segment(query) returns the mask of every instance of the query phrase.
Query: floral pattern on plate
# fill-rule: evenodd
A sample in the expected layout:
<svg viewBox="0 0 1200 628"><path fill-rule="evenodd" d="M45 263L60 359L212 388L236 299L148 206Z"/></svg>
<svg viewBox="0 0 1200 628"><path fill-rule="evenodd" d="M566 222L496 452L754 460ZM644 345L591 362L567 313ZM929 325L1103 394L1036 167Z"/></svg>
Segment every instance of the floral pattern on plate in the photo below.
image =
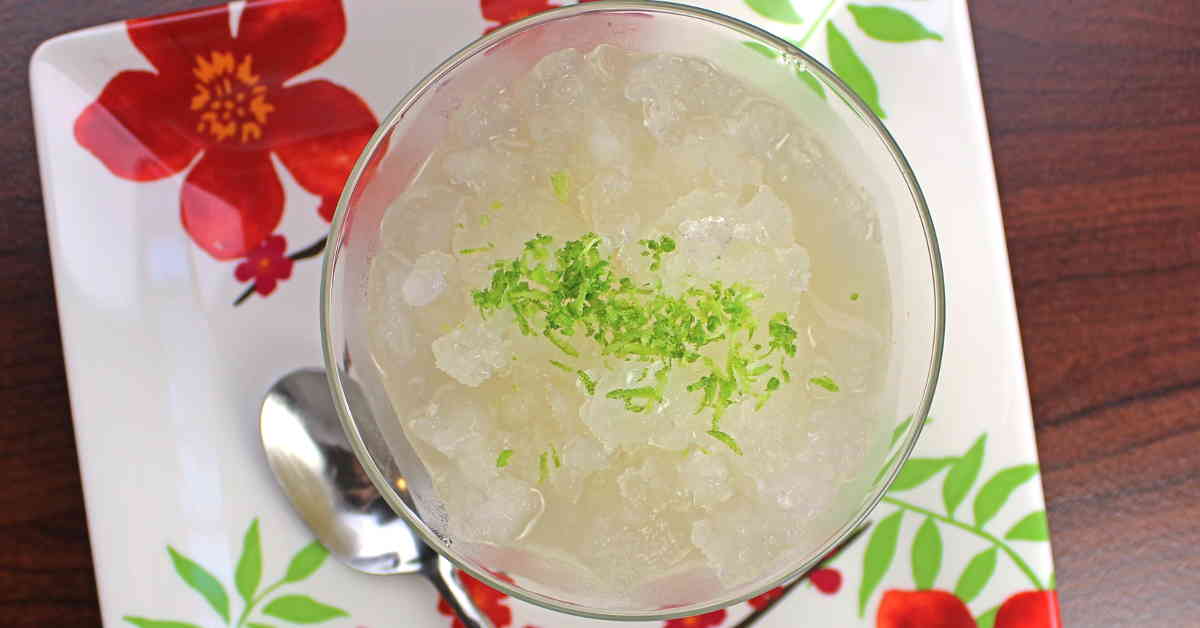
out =
<svg viewBox="0 0 1200 628"><path fill-rule="evenodd" d="M473 36L568 0L446 0L447 19L405 0L250 0L243 3L132 21L68 36L59 56L35 55L35 112L47 202L71 385L101 594L108 623L157 628L287 625L317 621L344 628L382 628L394 615L373 584L336 565L327 565L302 580L262 585L246 520L258 512L274 531L261 537L260 572L268 554L319 550L289 516L275 493L244 450L244 417L215 413L189 424L174 414L222 387L188 389L190 379L171 378L179 406L146 403L163 363L141 368L135 355L165 356L174 373L196 374L172 362L171 346L231 382L254 378L254 374L295 366L257 357L237 372L198 342L188 343L179 332L209 313L185 319L150 302L133 279L149 255L137 246L163 246L162 234L145 225L147 214L170 211L166 225L203 264L160 255L161 275L181 281L216 267L232 302L276 294L261 304L267 315L208 330L249 343L303 311L284 310L317 287L302 261L317 257L343 181L386 107L419 75L397 73L402 81L380 90L366 48L347 44L401 36L412 51L428 50L418 69L423 72ZM944 370L938 402L957 410L927 429L917 454L859 542L826 564L766 618L762 625L1053 627L1061 626L1024 386L1004 259L993 190L972 163L987 162L986 139L973 72L963 4L952 0L844 5L842 0L710 0L704 6L758 23L821 57L885 119L919 172L942 234L954 303L946 354L959 368ZM114 478L125 468L96 453L101 432L139 443L141 460L152 460L159 478L200 477L176 458L196 464L198 448L217 442L240 473L225 498L205 503L209 518L186 519L169 509L135 520L105 506L131 497ZM480 585L473 592L499 628L557 628L592 624L578 618L547 614ZM781 593L778 589L722 611L652 625L729 627ZM449 625L426 589L389 582L387 591L411 593L403 608L420 625ZM108 316L139 318L114 350L85 321L110 324ZM146 192L153 202L125 211L108 206L106 200L153 184L175 196ZM157 240L79 239L98 230L95 217ZM68 90L46 77L63 68L97 79ZM169 499L159 485L147 483L138 512ZM130 386L88 366L109 362L137 384ZM98 251L122 259L124 273L94 263ZM312 224L295 229L284 223L309 214ZM961 355L966 338L988 350ZM120 389L115 409L101 392ZM241 396L217 409L247 405ZM971 292L975 283L1002 288ZM985 379L969 370L983 364Z"/></svg>
<svg viewBox="0 0 1200 628"><path fill-rule="evenodd" d="M186 171L181 187L179 209L181 224L196 246L217 260L248 260L234 270L238 281L255 281L236 303L243 301L253 291L264 297L274 292L278 282L290 277L291 262L305 256L274 251L284 240L273 233L283 219L284 190L271 157L277 158L302 187L321 199L316 211L329 222L347 175L379 122L371 110L352 90L324 78L288 84L294 76L317 67L337 51L346 36L346 20L340 0L249 0L242 9L236 38L231 31L228 5L152 18L128 20L126 26L130 40L156 70L122 70L107 83L97 99L75 120L75 138L117 177L138 182L156 181Z"/></svg>

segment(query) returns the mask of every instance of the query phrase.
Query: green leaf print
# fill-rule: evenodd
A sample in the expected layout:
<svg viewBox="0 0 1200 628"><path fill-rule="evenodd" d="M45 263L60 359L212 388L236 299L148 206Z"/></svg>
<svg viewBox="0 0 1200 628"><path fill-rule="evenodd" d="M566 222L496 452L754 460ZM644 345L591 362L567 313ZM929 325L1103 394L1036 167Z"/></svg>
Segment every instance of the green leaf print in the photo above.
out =
<svg viewBox="0 0 1200 628"><path fill-rule="evenodd" d="M867 602L875 589L882 580L895 555L900 525L903 511L897 511L878 523L872 533L865 551L863 561L863 577L859 592L859 617L863 616Z"/></svg>
<svg viewBox="0 0 1200 628"><path fill-rule="evenodd" d="M901 498L894 487L881 501L898 508L888 519L906 511L922 519L922 523L913 537L910 556L913 580L918 590L935 588L944 560L943 534L970 534L987 545L967 563L955 584L953 593L966 604L978 597L992 579L1002 555L1029 580L1025 588L1046 589L1033 567L1007 540L1049 541L1044 511L1033 512L1013 526L1004 538L984 528L1004 508L1016 489L1036 476L1039 472L1036 464L1017 465L1001 469L990 477L974 495L973 505L974 523L955 517L955 512L976 485L985 455L987 433L976 439L966 453L960 457L911 459L898 478L896 486L912 488L928 481L942 469L949 468L941 488L945 512ZM867 564L864 558L864 589L860 589L860 614L878 582L871 582L871 590L867 590ZM992 628L997 610L993 609L978 616L979 627ZM1055 577L1050 573L1050 589Z"/></svg>
<svg viewBox="0 0 1200 628"><path fill-rule="evenodd" d="M252 522L244 536L242 552L237 564L235 574L235 585L243 600L250 604L261 581L262 573L262 554L258 520L256 517Z"/></svg>
<svg viewBox="0 0 1200 628"><path fill-rule="evenodd" d="M884 476L893 466L902 452L898 450L892 453L887 460L881 467L874 478L872 484L877 484L882 480ZM902 473L903 468L899 469ZM899 476L897 473L897 479Z"/></svg>
<svg viewBox="0 0 1200 628"><path fill-rule="evenodd" d="M880 105L878 88L873 75L855 51L848 40L831 20L826 26L827 46L831 67L859 96L880 118L885 118L886 114Z"/></svg>
<svg viewBox="0 0 1200 628"><path fill-rule="evenodd" d="M200 593L221 616L225 624L237 628L276 628L269 624L250 621L251 615L265 600L282 587L308 578L325 562L328 552L316 542L306 545L292 557L283 576L273 583L263 586L262 578L264 560L259 522L255 517L244 534L242 548L233 574L234 586L241 600L241 611L234 622L230 621L230 599L225 586L214 575L198 564L169 546L167 548L175 570L189 587ZM316 623L348 615L344 610L314 600L308 596L291 594L277 597L261 610L265 614L295 623ZM203 625L169 620L156 620L130 614L122 619L138 628L199 628Z"/></svg>
<svg viewBox="0 0 1200 628"><path fill-rule="evenodd" d="M1027 464L1010 467L998 472L984 484L976 496L973 506L975 525L982 527L993 518L1006 502L1014 490L1038 474L1038 465Z"/></svg>
<svg viewBox="0 0 1200 628"><path fill-rule="evenodd" d="M1044 511L1037 511L1026 516L1016 524L1006 533L1005 538L1009 540L1036 541L1045 541L1049 539L1049 535L1046 515Z"/></svg>
<svg viewBox="0 0 1200 628"><path fill-rule="evenodd" d="M264 614L291 622L304 624L324 622L334 618L349 616L346 612L338 608L320 603L310 597L302 595L286 595L273 600L266 605L263 610Z"/></svg>
<svg viewBox="0 0 1200 628"><path fill-rule="evenodd" d="M806 70L804 71L797 69L796 72L797 77L811 89L822 99L826 98L825 90L823 84L811 73Z"/></svg>
<svg viewBox="0 0 1200 628"><path fill-rule="evenodd" d="M982 464L984 449L987 438L986 434L979 437L965 455L960 458L950 469L942 488L943 501L948 515L953 516L955 510L969 492L977 478Z"/></svg>
<svg viewBox="0 0 1200 628"><path fill-rule="evenodd" d="M328 555L328 551L318 542L314 541L300 550L292 559L288 565L284 581L290 583L298 582L307 578L321 566Z"/></svg>
<svg viewBox="0 0 1200 628"><path fill-rule="evenodd" d="M943 552L943 544L939 530L933 518L927 517L918 530L911 549L911 562L914 582L917 590L926 590L934 588L934 584L941 567Z"/></svg>
<svg viewBox="0 0 1200 628"><path fill-rule="evenodd" d="M997 560L997 548L993 547L979 553L968 563L954 588L954 594L965 603L969 604L983 589L994 573Z"/></svg>
<svg viewBox="0 0 1200 628"><path fill-rule="evenodd" d="M229 598L223 586L213 575L201 566L178 552L172 547L168 546L168 552L176 571L188 586L202 595L227 624L229 621Z"/></svg>
<svg viewBox="0 0 1200 628"><path fill-rule="evenodd" d="M123 620L140 628L201 628L195 624L183 622L155 620L133 616L124 616Z"/></svg>
<svg viewBox="0 0 1200 628"><path fill-rule="evenodd" d="M759 42L753 41L744 41L743 45L769 59L774 59L778 57L778 53L773 49Z"/></svg>
<svg viewBox="0 0 1200 628"><path fill-rule="evenodd" d="M825 90L819 79L806 70L802 70L798 68L795 71L797 77L819 96L823 99L825 98ZM760 54L769 59L775 59L779 56L777 52L771 48L758 42L752 41L744 41L743 44L748 48ZM799 48L799 42L791 42L796 44Z"/></svg>
<svg viewBox="0 0 1200 628"><path fill-rule="evenodd" d="M959 458L951 457L945 458L910 458L901 470L889 490L893 492L905 491L919 486L943 469L956 462Z"/></svg>
<svg viewBox="0 0 1200 628"><path fill-rule="evenodd" d="M804 21L795 11L790 0L745 0L747 5L758 14L775 21L790 24L799 24Z"/></svg>
<svg viewBox="0 0 1200 628"><path fill-rule="evenodd" d="M890 449L896 445L896 444L905 433L912 421L912 416L909 416L895 428L892 433L889 448Z"/></svg>
<svg viewBox="0 0 1200 628"><path fill-rule="evenodd" d="M895 43L903 43L928 39L942 42L942 36L929 30L922 24L908 13L891 7L850 4L848 8L860 28L868 35L878 40Z"/></svg>

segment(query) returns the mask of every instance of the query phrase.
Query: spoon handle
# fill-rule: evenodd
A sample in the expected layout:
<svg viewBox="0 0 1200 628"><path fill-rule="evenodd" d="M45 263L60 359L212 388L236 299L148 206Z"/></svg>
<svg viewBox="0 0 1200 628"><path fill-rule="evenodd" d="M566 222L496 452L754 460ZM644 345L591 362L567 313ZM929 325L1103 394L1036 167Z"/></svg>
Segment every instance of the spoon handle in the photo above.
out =
<svg viewBox="0 0 1200 628"><path fill-rule="evenodd" d="M439 554L435 560L427 561L422 569L422 573L434 586L466 628L494 628L489 619L480 611L456 574L453 563Z"/></svg>

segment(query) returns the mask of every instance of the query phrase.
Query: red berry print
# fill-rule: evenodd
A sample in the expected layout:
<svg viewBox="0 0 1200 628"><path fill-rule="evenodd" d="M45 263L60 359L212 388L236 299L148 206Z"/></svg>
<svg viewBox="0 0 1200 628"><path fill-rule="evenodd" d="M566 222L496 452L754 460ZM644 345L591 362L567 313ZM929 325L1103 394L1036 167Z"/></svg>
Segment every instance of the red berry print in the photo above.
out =
<svg viewBox="0 0 1200 628"><path fill-rule="evenodd" d="M1004 602L997 613L994 628L1062 628L1057 592L1053 590L1027 591L1015 594Z"/></svg>
<svg viewBox="0 0 1200 628"><path fill-rule="evenodd" d="M881 601L876 617L876 628L976 628L976 623L970 612L961 600L949 592L937 590L915 591L889 590L885 593Z"/></svg>
<svg viewBox="0 0 1200 628"><path fill-rule="evenodd" d="M815 570L809 574L809 579L820 592L829 595L835 594L840 590L842 583L842 575L837 569L829 568L823 568Z"/></svg>

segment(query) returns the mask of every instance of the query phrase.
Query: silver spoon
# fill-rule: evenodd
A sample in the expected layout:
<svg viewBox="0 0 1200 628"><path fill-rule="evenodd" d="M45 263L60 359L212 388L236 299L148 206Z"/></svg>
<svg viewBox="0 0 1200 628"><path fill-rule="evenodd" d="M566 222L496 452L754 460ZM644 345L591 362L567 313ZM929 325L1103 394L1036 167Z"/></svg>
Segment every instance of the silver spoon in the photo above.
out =
<svg viewBox="0 0 1200 628"><path fill-rule="evenodd" d="M351 568L370 574L420 574L428 578L467 628L493 628L491 623L479 610L454 572L453 563L427 546L411 527L390 508L366 475L350 447L338 418L323 370L302 368L283 377L265 394L260 416L261 437L269 466L300 517L334 557Z"/></svg>

